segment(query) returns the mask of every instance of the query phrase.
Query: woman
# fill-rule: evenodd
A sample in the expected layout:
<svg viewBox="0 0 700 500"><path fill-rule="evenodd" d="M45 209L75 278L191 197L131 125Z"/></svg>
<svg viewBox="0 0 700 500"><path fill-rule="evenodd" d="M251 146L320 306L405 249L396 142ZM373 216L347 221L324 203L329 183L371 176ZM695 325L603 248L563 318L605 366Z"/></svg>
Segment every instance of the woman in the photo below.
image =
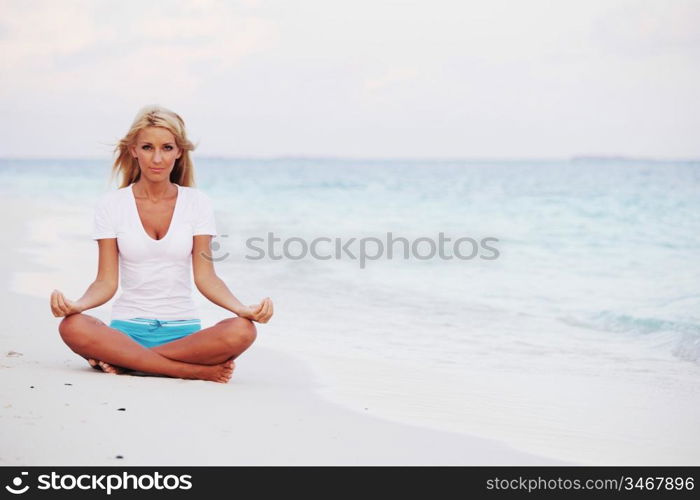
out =
<svg viewBox="0 0 700 500"><path fill-rule="evenodd" d="M64 317L59 326L60 336L74 352L87 359L94 368L116 374L123 372L123 368L181 378L228 382L234 369L234 359L247 349L256 338L256 328L252 322L267 323L273 314L273 304L269 297L254 306L243 306L216 274L209 251L212 236L216 234L212 204L205 194L193 188L193 167L189 153L194 147L187 138L183 120L173 112L158 106L149 106L140 111L126 136L119 142L113 173L121 176L120 189L109 193L101 199L96 208L93 238L98 241L99 259L97 278L77 301L68 300L58 289L51 294L51 310L55 317ZM236 315L203 330L191 294L191 274L198 289L206 298ZM110 325L82 312L108 302L117 291L121 271L122 293L114 303Z"/></svg>

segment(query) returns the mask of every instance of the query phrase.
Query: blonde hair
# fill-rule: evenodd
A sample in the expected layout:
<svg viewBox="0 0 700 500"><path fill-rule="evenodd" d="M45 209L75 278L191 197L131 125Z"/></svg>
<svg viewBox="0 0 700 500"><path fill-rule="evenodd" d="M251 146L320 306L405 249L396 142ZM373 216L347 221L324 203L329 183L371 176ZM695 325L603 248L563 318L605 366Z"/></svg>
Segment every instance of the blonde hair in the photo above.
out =
<svg viewBox="0 0 700 500"><path fill-rule="evenodd" d="M140 169L137 159L133 157L128 148L134 145L139 132L148 127L161 127L171 132L175 138L177 147L182 151L182 155L176 160L175 165L170 175L170 181L181 186L194 187L194 166L189 153L194 150L194 145L187 137L183 119L174 112L158 105L149 105L141 109L137 114L126 136L120 140L115 149L116 158L112 168L112 178L119 176L119 187L124 188L139 180L140 176Z"/></svg>

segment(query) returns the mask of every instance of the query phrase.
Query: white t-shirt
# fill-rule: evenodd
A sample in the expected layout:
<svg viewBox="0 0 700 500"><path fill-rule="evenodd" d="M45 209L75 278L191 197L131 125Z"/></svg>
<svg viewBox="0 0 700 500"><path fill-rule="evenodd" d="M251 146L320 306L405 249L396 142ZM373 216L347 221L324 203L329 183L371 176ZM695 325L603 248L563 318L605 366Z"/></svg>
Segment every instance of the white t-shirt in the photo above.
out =
<svg viewBox="0 0 700 500"><path fill-rule="evenodd" d="M156 241L146 233L138 213L136 202L131 186L112 191L103 196L96 205L92 239L116 238L119 251L121 294L114 303L112 309L112 319L142 318L164 320L198 319L199 315L192 297L192 279L191 264L194 235L216 235L215 219L211 199L198 189L176 185L179 190L170 226L164 237Z"/></svg>

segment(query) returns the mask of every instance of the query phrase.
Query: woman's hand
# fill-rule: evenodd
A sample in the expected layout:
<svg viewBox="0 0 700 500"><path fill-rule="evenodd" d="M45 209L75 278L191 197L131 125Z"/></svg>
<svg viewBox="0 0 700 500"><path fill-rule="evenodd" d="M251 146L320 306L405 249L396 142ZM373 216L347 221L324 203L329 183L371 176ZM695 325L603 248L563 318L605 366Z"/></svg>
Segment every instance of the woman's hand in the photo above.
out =
<svg viewBox="0 0 700 500"><path fill-rule="evenodd" d="M78 302L69 300L58 290L54 290L51 295L50 304L52 312L55 317L59 317L68 316L74 314L80 313L84 310Z"/></svg>
<svg viewBox="0 0 700 500"><path fill-rule="evenodd" d="M273 314L273 304L270 298L268 297L256 305L246 306L237 313L240 317L261 323L267 323Z"/></svg>

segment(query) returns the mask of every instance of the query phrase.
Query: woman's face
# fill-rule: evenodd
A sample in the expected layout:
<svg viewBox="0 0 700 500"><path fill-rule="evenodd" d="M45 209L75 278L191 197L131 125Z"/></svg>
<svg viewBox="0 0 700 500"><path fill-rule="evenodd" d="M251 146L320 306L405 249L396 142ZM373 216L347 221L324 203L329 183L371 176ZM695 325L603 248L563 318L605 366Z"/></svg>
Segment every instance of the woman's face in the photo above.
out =
<svg viewBox="0 0 700 500"><path fill-rule="evenodd" d="M134 157L138 159L141 172L141 176L155 182L166 180L170 178L170 174L174 167L176 160L181 157L182 152L177 146L174 135L167 129L159 127L147 127L139 132L136 138L135 145L131 147L131 152Z"/></svg>

